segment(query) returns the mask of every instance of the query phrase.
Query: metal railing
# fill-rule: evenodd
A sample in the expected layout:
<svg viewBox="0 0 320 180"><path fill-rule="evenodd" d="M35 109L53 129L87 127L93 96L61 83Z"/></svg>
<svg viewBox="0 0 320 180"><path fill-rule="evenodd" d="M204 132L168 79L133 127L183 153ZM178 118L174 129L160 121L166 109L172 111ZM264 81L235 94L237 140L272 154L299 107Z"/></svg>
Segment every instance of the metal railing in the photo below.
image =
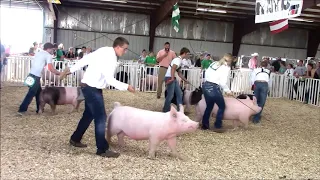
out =
<svg viewBox="0 0 320 180"><path fill-rule="evenodd" d="M320 107L320 100L319 96L320 92L320 80L308 78L309 79L298 79L294 77L286 77L280 74L271 73L269 87L268 98L287 98L306 103ZM120 60L120 63L115 72L114 77L119 81L130 84L136 88L136 90L146 92L157 92L158 80L159 66L148 66L127 60ZM9 82L18 85L22 85L25 79L29 73L33 57L25 56L14 56L8 58L7 65L4 66L1 74L1 81ZM243 93L252 94L250 78L251 80L251 71L247 69L241 69L237 70L232 70L228 79L228 85L231 90L236 95ZM67 86L75 87L79 86L84 73L83 69L77 71L61 81L60 78L44 68L41 79L42 79L42 86ZM186 85L177 77L179 83L181 83L187 90L193 90L202 85L203 79L203 74L200 68L191 68L187 69L182 69L182 73L185 78L187 78L191 85ZM65 67L70 66L78 60L67 60L65 61L54 61L54 66L61 72ZM107 89L116 89L113 87L108 85ZM165 86L164 82L161 86Z"/></svg>

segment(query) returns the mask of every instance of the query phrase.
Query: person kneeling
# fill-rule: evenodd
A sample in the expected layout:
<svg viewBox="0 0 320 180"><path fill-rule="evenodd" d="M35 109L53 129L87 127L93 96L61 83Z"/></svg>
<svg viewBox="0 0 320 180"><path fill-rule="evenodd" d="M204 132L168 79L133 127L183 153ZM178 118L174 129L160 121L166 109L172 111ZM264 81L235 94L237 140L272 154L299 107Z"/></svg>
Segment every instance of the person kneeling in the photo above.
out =
<svg viewBox="0 0 320 180"><path fill-rule="evenodd" d="M168 93L166 97L165 102L163 109L163 112L169 112L171 107L170 105L172 100L174 96L176 93L177 110L180 111L179 106L183 104L182 101L182 93L179 85L178 82L175 77L175 72L177 71L180 78L188 84L188 82L180 71L182 63L182 59L187 58L190 52L188 48L183 47L180 52L180 56L179 56L172 60L172 61L169 66L165 75L166 89L167 93Z"/></svg>

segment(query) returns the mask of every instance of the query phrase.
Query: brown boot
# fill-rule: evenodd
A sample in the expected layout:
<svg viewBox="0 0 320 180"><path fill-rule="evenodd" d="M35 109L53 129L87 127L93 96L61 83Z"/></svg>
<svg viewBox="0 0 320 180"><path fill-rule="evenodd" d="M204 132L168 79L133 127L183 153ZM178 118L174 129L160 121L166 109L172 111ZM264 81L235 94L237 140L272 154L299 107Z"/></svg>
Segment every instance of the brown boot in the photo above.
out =
<svg viewBox="0 0 320 180"><path fill-rule="evenodd" d="M80 142L76 142L70 139L70 145L74 146L75 147L83 148L87 147L87 145Z"/></svg>
<svg viewBox="0 0 320 180"><path fill-rule="evenodd" d="M222 133L226 132L226 129L220 128L212 128L211 130L214 132L218 133Z"/></svg>
<svg viewBox="0 0 320 180"><path fill-rule="evenodd" d="M102 153L95 153L98 155L103 157L112 158L118 158L120 155L120 153L115 152L108 150Z"/></svg>

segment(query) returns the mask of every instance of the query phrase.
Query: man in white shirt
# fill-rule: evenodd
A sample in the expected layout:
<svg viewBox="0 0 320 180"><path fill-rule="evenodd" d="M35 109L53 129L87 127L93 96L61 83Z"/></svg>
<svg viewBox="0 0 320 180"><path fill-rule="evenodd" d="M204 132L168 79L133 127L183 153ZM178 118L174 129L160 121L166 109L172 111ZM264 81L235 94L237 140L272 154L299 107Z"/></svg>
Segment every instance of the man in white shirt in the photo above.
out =
<svg viewBox="0 0 320 180"><path fill-rule="evenodd" d="M261 64L261 68L254 69L252 73L251 79L251 83L254 84L254 94L257 100L257 102L258 106L262 108L262 109L259 113L255 115L253 119L253 123L257 124L259 123L261 118L261 114L267 98L267 96L269 89L270 74L271 72L268 68L267 70L267 65L268 65L266 61L262 61Z"/></svg>
<svg viewBox="0 0 320 180"><path fill-rule="evenodd" d="M37 114L39 110L40 100L40 94L42 90L41 85L40 79L41 77L41 73L44 67L47 65L49 70L53 73L60 76L60 72L58 71L53 67L52 56L54 48L54 45L50 43L45 43L44 46L43 51L42 51L35 53L34 59L32 60L30 72L26 79L24 84L28 86L29 90L20 106L18 111L18 115L20 116L24 115L27 110L29 105L32 101L33 97L36 97L36 105L37 109L36 112Z"/></svg>
<svg viewBox="0 0 320 180"><path fill-rule="evenodd" d="M82 117L80 120L77 128L70 139L70 144L76 147L87 147L87 145L80 143L83 135L94 118L95 130L95 134L97 150L96 154L103 157L112 157L117 158L120 154L109 150L109 145L105 138L106 121L107 117L104 102L102 90L108 85L112 86L121 91L127 90L131 92L135 91L132 86L118 81L114 78L114 73L117 67L117 57L123 56L127 51L129 43L124 37L117 37L113 43L113 47L103 47L85 56L69 69L68 67L61 76L61 80L66 76L64 75L73 73L87 65L88 66L81 82L81 87L85 100L85 109Z"/></svg>
<svg viewBox="0 0 320 180"><path fill-rule="evenodd" d="M182 59L187 58L188 54L189 53L190 53L189 49L183 47L180 52L180 56L177 57L172 60L171 63L170 63L165 75L165 79L166 85L167 95L165 99L165 103L163 108L163 112L169 112L170 110L170 106L173 96L174 98L174 94L176 95L177 109L179 112L179 105L182 105L182 94L181 89L178 82L175 77L175 72L177 71L180 78L187 83L189 82L183 77L183 76L180 70L181 68L182 63Z"/></svg>

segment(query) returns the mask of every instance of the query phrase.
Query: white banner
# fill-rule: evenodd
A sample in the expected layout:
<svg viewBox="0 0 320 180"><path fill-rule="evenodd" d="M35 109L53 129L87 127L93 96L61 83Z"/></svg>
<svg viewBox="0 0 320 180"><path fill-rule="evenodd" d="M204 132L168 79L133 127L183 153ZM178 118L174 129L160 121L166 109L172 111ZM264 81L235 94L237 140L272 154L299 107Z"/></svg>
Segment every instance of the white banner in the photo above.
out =
<svg viewBox="0 0 320 180"><path fill-rule="evenodd" d="M256 0L255 17L255 23L260 23L279 20L282 19L287 19L296 17L300 16L302 9L303 4L303 0Z"/></svg>

